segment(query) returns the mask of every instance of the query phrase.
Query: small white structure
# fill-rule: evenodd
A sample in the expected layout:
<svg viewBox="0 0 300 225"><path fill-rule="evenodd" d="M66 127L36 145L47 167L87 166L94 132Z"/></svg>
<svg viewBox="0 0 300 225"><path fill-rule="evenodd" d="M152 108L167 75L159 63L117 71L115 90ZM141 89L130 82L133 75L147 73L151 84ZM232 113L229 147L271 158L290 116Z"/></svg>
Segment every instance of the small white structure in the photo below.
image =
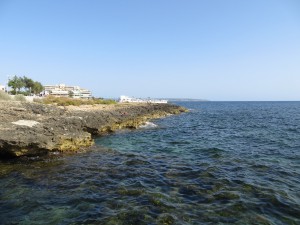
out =
<svg viewBox="0 0 300 225"><path fill-rule="evenodd" d="M157 103L162 104L160 103L165 104L169 102L166 100L149 99L144 99L134 98L126 96L122 96L124 95L120 96L119 101L119 102L124 103Z"/></svg>

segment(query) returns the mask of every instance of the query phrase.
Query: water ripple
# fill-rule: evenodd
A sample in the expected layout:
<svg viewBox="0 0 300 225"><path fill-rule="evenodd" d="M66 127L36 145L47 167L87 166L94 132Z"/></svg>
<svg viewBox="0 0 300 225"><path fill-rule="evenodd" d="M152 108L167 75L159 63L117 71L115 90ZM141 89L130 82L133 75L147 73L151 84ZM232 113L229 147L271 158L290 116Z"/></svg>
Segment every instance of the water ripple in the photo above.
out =
<svg viewBox="0 0 300 225"><path fill-rule="evenodd" d="M186 107L195 109L189 113L154 121L159 126L154 129L143 129L134 131L117 133L113 135L99 138L96 146L87 152L74 155L53 155L47 158L23 159L19 161L1 162L0 167L0 224L147 224L178 224L182 225L199 224L300 224L300 147L299 139L300 103L186 103Z"/></svg>

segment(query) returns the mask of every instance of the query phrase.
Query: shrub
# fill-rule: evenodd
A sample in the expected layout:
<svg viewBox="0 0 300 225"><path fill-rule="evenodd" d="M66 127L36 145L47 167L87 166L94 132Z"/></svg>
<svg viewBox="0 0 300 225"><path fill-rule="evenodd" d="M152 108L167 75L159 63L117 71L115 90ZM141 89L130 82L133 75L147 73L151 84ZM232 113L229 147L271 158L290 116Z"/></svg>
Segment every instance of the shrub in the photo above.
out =
<svg viewBox="0 0 300 225"><path fill-rule="evenodd" d="M9 96L7 93L6 93L2 91L0 91L0 100L4 100L7 101L11 100L10 94Z"/></svg>
<svg viewBox="0 0 300 225"><path fill-rule="evenodd" d="M114 104L117 102L115 100L109 99L106 100L102 99L95 99L92 101L96 102L93 104Z"/></svg>
<svg viewBox="0 0 300 225"><path fill-rule="evenodd" d="M75 105L73 106L85 105L104 104L116 104L116 102L115 100L107 99L108 100L100 99L77 99L65 97L59 97L51 96L47 96L41 100L42 103L47 104L55 104L59 106L64 106ZM39 101L36 102L40 102L40 99Z"/></svg>
<svg viewBox="0 0 300 225"><path fill-rule="evenodd" d="M15 102L16 101L26 101L26 97L25 99L24 95L20 94L16 95L14 97Z"/></svg>
<svg viewBox="0 0 300 225"><path fill-rule="evenodd" d="M40 98L33 98L33 102L39 103L43 103L43 100Z"/></svg>

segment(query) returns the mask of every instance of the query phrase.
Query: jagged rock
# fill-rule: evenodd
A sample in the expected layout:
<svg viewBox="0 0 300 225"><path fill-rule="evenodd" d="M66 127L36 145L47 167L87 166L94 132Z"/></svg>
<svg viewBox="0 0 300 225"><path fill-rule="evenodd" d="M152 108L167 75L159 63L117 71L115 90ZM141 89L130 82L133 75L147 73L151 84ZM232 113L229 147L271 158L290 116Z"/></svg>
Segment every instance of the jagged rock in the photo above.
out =
<svg viewBox="0 0 300 225"><path fill-rule="evenodd" d="M171 114L177 114L186 111L183 107L167 104L119 104L106 106L60 107L33 103L0 101L0 157L6 157L29 156L45 154L50 151L76 151L89 146L93 145L92 135L99 135L120 129L127 128L132 129L137 127L150 119L162 117Z"/></svg>

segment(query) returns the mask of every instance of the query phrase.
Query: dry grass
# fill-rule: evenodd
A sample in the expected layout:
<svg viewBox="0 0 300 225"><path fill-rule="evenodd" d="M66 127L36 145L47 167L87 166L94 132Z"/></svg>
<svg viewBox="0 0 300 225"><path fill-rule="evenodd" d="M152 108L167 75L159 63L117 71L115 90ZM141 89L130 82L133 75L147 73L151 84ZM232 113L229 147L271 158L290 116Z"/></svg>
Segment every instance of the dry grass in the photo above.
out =
<svg viewBox="0 0 300 225"><path fill-rule="evenodd" d="M0 101L24 101L22 102L26 101L26 97L25 99L24 95L20 94L11 96L8 94L2 91L0 91Z"/></svg>
<svg viewBox="0 0 300 225"><path fill-rule="evenodd" d="M25 102L26 100L26 99L23 94L17 94L19 95L15 95L14 98L15 101L20 101Z"/></svg>
<svg viewBox="0 0 300 225"><path fill-rule="evenodd" d="M6 93L4 91L0 91L0 100L8 101L12 100L10 96Z"/></svg>
<svg viewBox="0 0 300 225"><path fill-rule="evenodd" d="M60 106L67 106L74 105L72 106L88 105L105 104L107 105L114 104L117 102L114 100L94 99L77 99L64 97L60 97L48 96L44 98L43 99L35 100L35 102L39 102L45 104L54 104Z"/></svg>

